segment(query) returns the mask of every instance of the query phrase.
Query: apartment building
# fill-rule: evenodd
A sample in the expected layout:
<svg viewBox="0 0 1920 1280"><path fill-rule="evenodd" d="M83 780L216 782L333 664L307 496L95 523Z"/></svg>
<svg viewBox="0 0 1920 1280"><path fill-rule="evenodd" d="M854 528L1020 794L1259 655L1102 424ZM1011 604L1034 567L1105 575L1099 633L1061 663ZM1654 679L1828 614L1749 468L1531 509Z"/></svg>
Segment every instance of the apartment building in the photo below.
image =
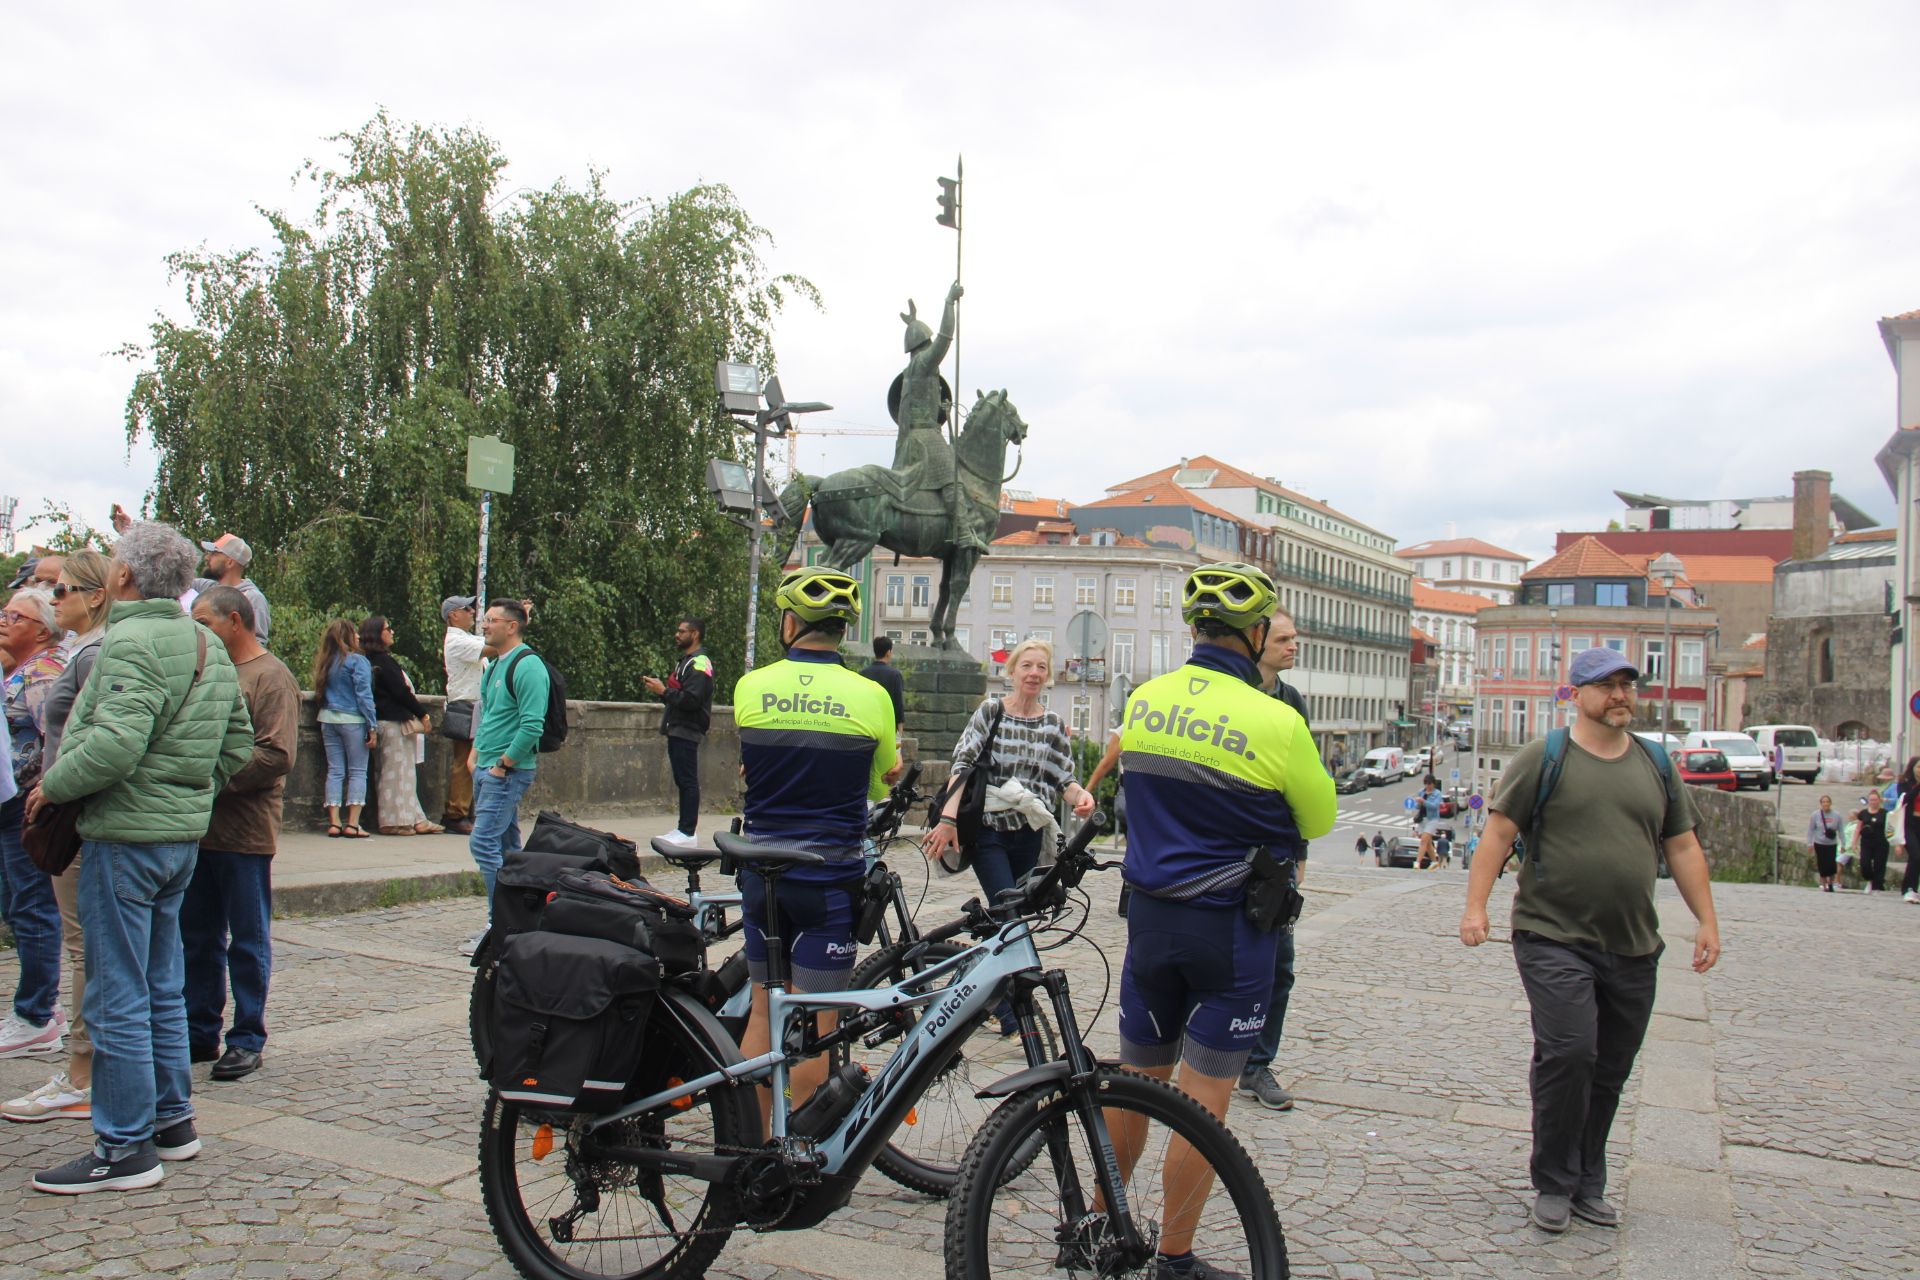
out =
<svg viewBox="0 0 1920 1280"><path fill-rule="evenodd" d="M1454 719L1470 719L1473 711L1473 691L1476 673L1476 643L1475 622L1480 612L1496 605L1485 595L1443 589L1416 578L1412 585L1412 625L1430 638L1433 647L1432 670L1442 716Z"/></svg>
<svg viewBox="0 0 1920 1280"><path fill-rule="evenodd" d="M1395 554L1410 565L1415 576L1426 580L1438 589L1479 596L1499 604L1511 604L1517 593L1519 581L1529 562L1527 558L1476 538L1450 538L1426 542L1400 549Z"/></svg>

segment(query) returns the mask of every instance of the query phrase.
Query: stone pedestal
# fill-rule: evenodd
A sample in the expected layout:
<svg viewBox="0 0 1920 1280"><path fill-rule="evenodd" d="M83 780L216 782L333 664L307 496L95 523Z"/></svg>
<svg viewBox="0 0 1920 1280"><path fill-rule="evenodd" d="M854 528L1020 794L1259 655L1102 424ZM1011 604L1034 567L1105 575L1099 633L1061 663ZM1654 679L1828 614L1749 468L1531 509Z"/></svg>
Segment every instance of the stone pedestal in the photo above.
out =
<svg viewBox="0 0 1920 1280"><path fill-rule="evenodd" d="M919 788L924 791L944 785L952 752L962 730L985 695L988 677L982 664L963 653L925 646L896 645L892 662L901 671L905 684L905 735L915 740L915 756L923 765Z"/></svg>

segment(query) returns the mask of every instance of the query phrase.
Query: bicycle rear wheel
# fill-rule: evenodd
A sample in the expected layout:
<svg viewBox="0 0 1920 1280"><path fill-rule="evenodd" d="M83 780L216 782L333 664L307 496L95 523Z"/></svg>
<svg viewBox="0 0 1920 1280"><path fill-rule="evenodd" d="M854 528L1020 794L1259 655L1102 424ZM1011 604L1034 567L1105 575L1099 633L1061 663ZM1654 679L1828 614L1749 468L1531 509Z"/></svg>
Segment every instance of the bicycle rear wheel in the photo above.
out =
<svg viewBox="0 0 1920 1280"><path fill-rule="evenodd" d="M990 1016L963 1044L950 1064L935 1078L876 1157L875 1167L902 1186L934 1196L945 1196L952 1190L968 1145L996 1103L973 1096L980 1089L1028 1066L1028 1059L1020 1036L1000 1037L996 1019ZM906 958L917 944L897 944L874 953L857 968L850 982L854 990L890 986L968 949L967 945L953 940L925 944L910 965ZM1057 1039L1044 1003L1035 1002L1035 1017L1043 1062L1057 1056ZM875 1072L899 1043L896 1037L870 1050L856 1042L849 1052ZM933 989L951 984L952 976L942 976ZM917 1011L902 1015L915 1020Z"/></svg>
<svg viewBox="0 0 1920 1280"><path fill-rule="evenodd" d="M1101 1211L1098 1170L1104 1164L1079 1103L1083 1092L1050 1085L1023 1091L995 1110L968 1151L947 1211L944 1252L951 1277L1081 1274L1105 1276L1146 1274L1156 1251L1189 1249L1225 1274L1262 1280L1285 1280L1289 1272L1283 1233L1264 1179L1236 1139L1198 1103L1172 1086L1123 1069L1101 1068L1088 1086L1112 1135L1138 1245L1130 1254L1120 1224ZM1180 1191L1176 1202L1169 1194L1169 1172ZM1128 1146L1139 1153L1130 1163L1125 1159Z"/></svg>
<svg viewBox="0 0 1920 1280"><path fill-rule="evenodd" d="M688 1176L642 1170L605 1154L606 1145L675 1150L696 1154L744 1150L759 1145L759 1118L750 1092L722 1085L589 1136L586 1113L526 1106L488 1094L480 1148L480 1177L487 1216L510 1261L529 1280L679 1280L703 1275L738 1221L738 1197L729 1189ZM660 999L649 1018L646 1062L633 1088L642 1094L666 1087L669 1080L694 1078L738 1057L731 1044L715 1045Z"/></svg>

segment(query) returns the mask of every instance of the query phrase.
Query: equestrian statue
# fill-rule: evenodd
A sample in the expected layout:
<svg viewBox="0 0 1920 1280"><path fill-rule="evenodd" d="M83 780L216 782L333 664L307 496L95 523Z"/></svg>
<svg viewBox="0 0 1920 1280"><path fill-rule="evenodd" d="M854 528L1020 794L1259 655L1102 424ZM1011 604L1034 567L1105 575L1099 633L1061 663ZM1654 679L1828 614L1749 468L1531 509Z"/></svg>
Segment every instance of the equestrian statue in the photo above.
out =
<svg viewBox="0 0 1920 1280"><path fill-rule="evenodd" d="M779 496L789 518L780 531L797 540L803 513L811 503L813 529L828 549L827 564L851 570L878 545L901 555L940 558L943 568L941 586L929 626L935 645L953 650L954 619L968 590L972 571L988 548L980 533L997 525L1001 490L1019 469L1006 470L1008 446L1022 444L1028 429L1004 391L980 392L954 445L941 428L951 412L951 399L938 368L951 340L960 284L949 291L941 329L935 336L909 302L906 339L908 366L895 381L888 397L899 431L894 468L870 464L825 476L795 475Z"/></svg>

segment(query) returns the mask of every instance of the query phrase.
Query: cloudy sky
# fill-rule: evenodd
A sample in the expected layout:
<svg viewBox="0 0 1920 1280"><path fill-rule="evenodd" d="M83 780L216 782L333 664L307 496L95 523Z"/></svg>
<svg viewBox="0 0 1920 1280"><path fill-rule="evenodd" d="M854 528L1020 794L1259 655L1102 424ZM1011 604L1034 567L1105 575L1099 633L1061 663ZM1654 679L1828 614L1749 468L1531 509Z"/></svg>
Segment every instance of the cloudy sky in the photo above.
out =
<svg viewBox="0 0 1920 1280"><path fill-rule="evenodd" d="M1458 529L1539 557L1558 528L1596 528L1618 512L1615 487L1712 498L1788 492L1793 469L1829 468L1837 491L1884 519L1892 505L1871 458L1894 426L1894 376L1873 322L1920 306L1918 9L1910 4L1045 4L356 4L320 9L198 4L11 7L0 21L0 445L0 493L18 497L23 524L51 499L103 524L110 502L146 491L153 458L125 445L122 408L135 366L111 353L182 304L162 261L172 249L264 244L257 206L305 208L289 177L384 104L398 119L483 128L512 160L506 190L604 170L616 195L663 197L698 181L724 181L777 240L768 265L815 281L826 305L784 316L776 340L788 394L835 404L817 426L882 426L907 297L933 310L952 276L953 234L934 225L936 178L967 159L963 389L1005 386L1033 428L1019 485L1076 501L1189 453L1210 452L1321 498L1409 544ZM803 442L808 471L882 458L886 442L854 437Z"/></svg>

